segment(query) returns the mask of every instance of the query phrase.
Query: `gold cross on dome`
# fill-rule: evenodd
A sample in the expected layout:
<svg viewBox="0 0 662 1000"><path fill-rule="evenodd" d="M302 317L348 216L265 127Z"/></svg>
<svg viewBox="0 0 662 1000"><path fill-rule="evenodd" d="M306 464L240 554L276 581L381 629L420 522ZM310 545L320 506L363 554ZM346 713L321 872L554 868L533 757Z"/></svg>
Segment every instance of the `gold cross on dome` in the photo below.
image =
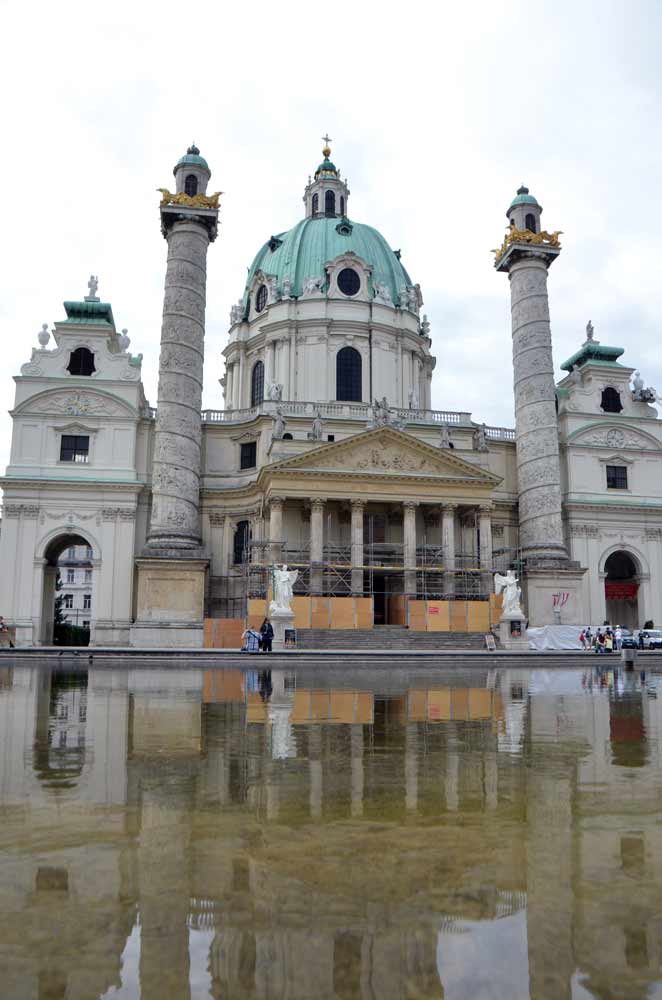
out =
<svg viewBox="0 0 662 1000"><path fill-rule="evenodd" d="M327 133L324 137L322 137L323 140L327 146L328 146L331 141L332 141L330 137L329 137Z"/></svg>

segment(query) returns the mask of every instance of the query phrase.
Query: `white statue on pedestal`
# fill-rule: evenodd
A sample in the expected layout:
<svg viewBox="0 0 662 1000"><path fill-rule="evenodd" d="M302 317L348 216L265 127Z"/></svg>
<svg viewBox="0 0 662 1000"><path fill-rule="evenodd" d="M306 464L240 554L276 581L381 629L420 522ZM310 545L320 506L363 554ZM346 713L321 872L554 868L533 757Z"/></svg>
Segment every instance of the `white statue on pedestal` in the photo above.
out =
<svg viewBox="0 0 662 1000"><path fill-rule="evenodd" d="M494 578L495 584L495 593L498 595L503 590L504 594L502 612L502 616L507 617L520 617L524 618L520 603L521 597L521 589L518 584L518 580L513 569L509 569L505 576L496 573Z"/></svg>
<svg viewBox="0 0 662 1000"><path fill-rule="evenodd" d="M291 602L293 595L293 586L298 576L298 571L288 571L287 565L283 564L280 568L275 566L273 572L273 599L270 605L270 615L279 612L292 613L291 606Z"/></svg>

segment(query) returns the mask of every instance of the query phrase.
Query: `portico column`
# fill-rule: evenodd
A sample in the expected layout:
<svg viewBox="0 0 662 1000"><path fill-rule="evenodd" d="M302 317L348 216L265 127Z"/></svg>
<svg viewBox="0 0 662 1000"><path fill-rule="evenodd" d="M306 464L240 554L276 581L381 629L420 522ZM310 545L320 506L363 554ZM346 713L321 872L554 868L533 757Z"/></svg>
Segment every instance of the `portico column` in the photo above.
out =
<svg viewBox="0 0 662 1000"><path fill-rule="evenodd" d="M362 594L364 588L363 577L363 565L364 561L363 548L364 543L363 538L364 514L365 500L356 498L351 500L351 586L352 594Z"/></svg>
<svg viewBox="0 0 662 1000"><path fill-rule="evenodd" d="M455 517L457 508L457 504L445 504L443 508L442 521L442 543L445 569L444 578L444 593L451 598L455 592Z"/></svg>
<svg viewBox="0 0 662 1000"><path fill-rule="evenodd" d="M493 559L492 546L491 509L490 505L484 505L479 508L480 561L481 573L481 590L482 594L489 594L492 589L492 563Z"/></svg>
<svg viewBox="0 0 662 1000"><path fill-rule="evenodd" d="M311 503L310 552L311 570L311 593L318 594L322 593L323 573L322 567L323 555L323 523L325 502L325 498L312 498Z"/></svg>
<svg viewBox="0 0 662 1000"><path fill-rule="evenodd" d="M278 562L282 561L282 528L283 498L277 497L271 497L269 504L269 527L270 557L272 562Z"/></svg>
<svg viewBox="0 0 662 1000"><path fill-rule="evenodd" d="M404 550L404 588L406 594L415 597L417 592L416 577L416 512L418 505L417 501L408 500L403 502L404 514L404 528L403 532Z"/></svg>

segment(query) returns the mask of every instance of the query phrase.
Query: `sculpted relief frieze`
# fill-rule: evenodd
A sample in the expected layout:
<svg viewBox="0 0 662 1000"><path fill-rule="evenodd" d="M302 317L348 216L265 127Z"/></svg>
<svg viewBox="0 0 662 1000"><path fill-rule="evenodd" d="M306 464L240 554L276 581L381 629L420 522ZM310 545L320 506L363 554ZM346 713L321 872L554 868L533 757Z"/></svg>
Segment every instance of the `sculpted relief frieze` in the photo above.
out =
<svg viewBox="0 0 662 1000"><path fill-rule="evenodd" d="M330 456L324 460L324 468L335 469L350 469L360 471L368 471L425 472L437 472L438 468L424 456L406 452L393 448L373 448L367 449L361 449L346 455Z"/></svg>
<svg viewBox="0 0 662 1000"><path fill-rule="evenodd" d="M122 405L95 393L80 391L61 391L51 393L32 402L25 403L25 409L35 413L62 414L73 416L125 416L127 412Z"/></svg>
<svg viewBox="0 0 662 1000"><path fill-rule="evenodd" d="M610 428L606 427L593 430L575 437L570 443L575 445L582 446L635 449L659 449L660 445L644 435L636 432L620 428Z"/></svg>

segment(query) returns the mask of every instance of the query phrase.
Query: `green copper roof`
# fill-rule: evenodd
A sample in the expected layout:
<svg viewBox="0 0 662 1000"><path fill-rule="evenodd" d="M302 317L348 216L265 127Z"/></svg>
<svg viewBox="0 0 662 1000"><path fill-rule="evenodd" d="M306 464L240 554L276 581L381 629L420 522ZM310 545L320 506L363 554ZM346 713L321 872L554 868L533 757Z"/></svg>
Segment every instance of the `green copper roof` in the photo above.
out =
<svg viewBox="0 0 662 1000"><path fill-rule="evenodd" d="M330 175L337 176L338 172L336 167L328 157L325 157L324 161L318 166L315 172L315 179L323 175Z"/></svg>
<svg viewBox="0 0 662 1000"><path fill-rule="evenodd" d="M84 325L108 325L114 329L115 325L110 303L94 301L70 302L66 301L63 303L67 316L66 322Z"/></svg>
<svg viewBox="0 0 662 1000"><path fill-rule="evenodd" d="M207 162L200 154L198 147L193 144L187 149L187 153L179 159L173 170L173 174L176 174L177 169L181 166L190 165L194 165L209 170Z"/></svg>
<svg viewBox="0 0 662 1000"><path fill-rule="evenodd" d="M539 207L539 204L534 196L531 195L528 188L523 185L518 189L516 197L512 201L510 205L510 209L517 205L524 204L530 204Z"/></svg>
<svg viewBox="0 0 662 1000"><path fill-rule="evenodd" d="M567 371L571 371L573 367L580 367L587 362L592 361L603 364L608 363L615 364L617 358L624 354L624 349L620 347L611 347L592 340L587 340L577 352L570 358L561 364L561 369Z"/></svg>
<svg viewBox="0 0 662 1000"><path fill-rule="evenodd" d="M373 267L372 282L384 282L389 289L393 303L398 305L400 286L411 287L412 282L407 272L382 235L372 227L336 217L315 217L302 220L290 230L265 243L256 256L249 271L243 303L247 306L248 292L256 272L261 269L265 274L277 276L278 290L282 290L283 279L288 276L292 284L291 293L293 297L301 296L304 282L309 278L325 277L325 265L339 256L351 252ZM321 291L328 290L326 284Z"/></svg>

